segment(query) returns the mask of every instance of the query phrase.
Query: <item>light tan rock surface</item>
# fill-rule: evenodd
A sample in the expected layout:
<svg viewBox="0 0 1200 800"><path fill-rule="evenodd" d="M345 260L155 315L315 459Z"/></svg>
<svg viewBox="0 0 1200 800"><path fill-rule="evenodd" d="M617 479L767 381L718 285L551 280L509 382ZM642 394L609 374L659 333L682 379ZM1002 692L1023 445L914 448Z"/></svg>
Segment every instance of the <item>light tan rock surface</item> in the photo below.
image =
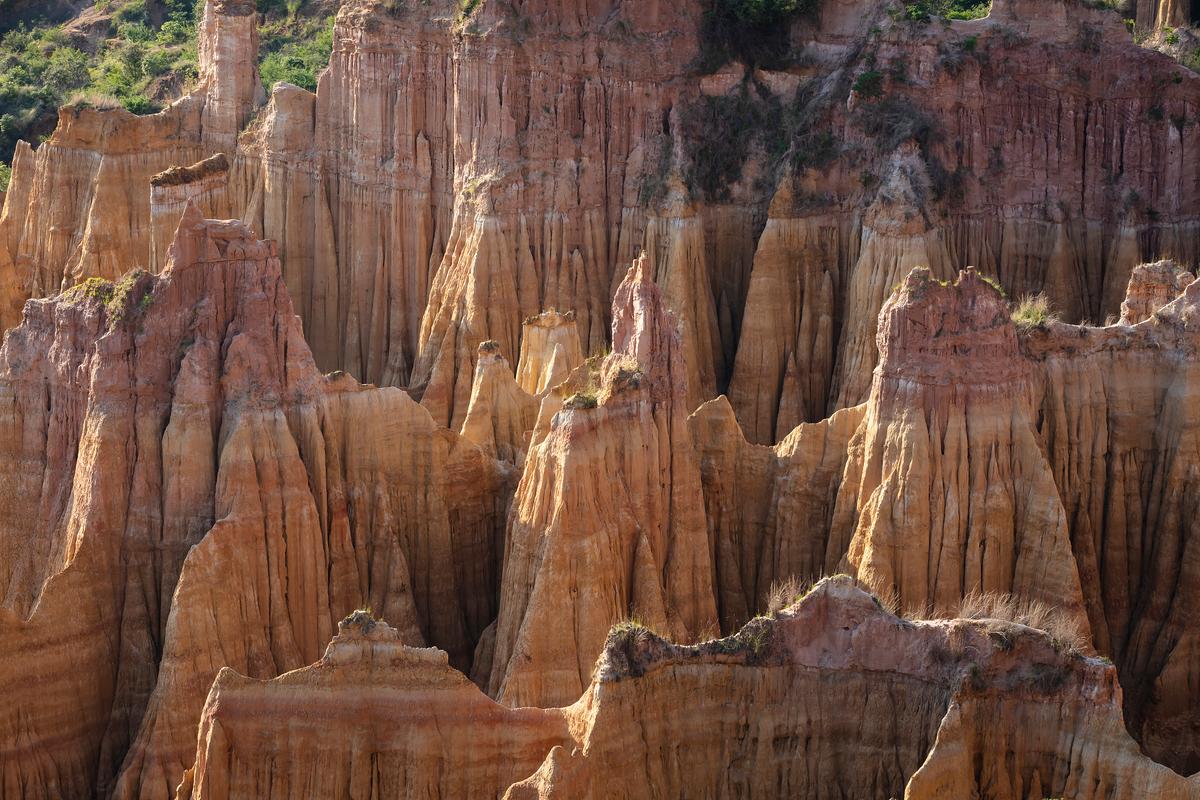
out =
<svg viewBox="0 0 1200 800"><path fill-rule="evenodd" d="M273 244L256 240L241 223L204 221L193 207L183 219L164 275L133 274L115 286L93 280L53 300L32 302L0 352L3 459L13 480L0 495L5 615L0 639L16 656L4 670L3 758L5 786L27 785L24 796L86 796L115 786L117 797L169 797L191 757L199 713L212 678L224 664L264 678L315 660L336 619L365 603L392 617L408 641L437 643L465 670L484 627L494 618L500 551L511 480L496 462L451 432L437 428L424 410L400 390L362 387L345 377L324 378L316 371L287 298ZM38 694L18 689L33 673L64 705L45 706Z"/></svg>
<svg viewBox="0 0 1200 800"><path fill-rule="evenodd" d="M556 412L549 411L550 397L545 401L509 518L499 613L487 681L488 693L509 706L566 704L580 696L610 626L634 615L687 642L717 630L712 564L699 473L686 424L686 373L677 321L647 273L646 259L637 260L618 289L613 309L613 352L594 367L581 367L583 385L559 390L572 393Z"/></svg>
<svg viewBox="0 0 1200 800"><path fill-rule="evenodd" d="M0 653L0 797L153 798L180 796L606 796L995 797L1195 797L1200 758L1200 558L1196 546L1196 335L1200 321L1200 77L1135 44L1117 16L1082 0L995 0L986 20L920 23L868 0L822 0L818 14L774 31L788 47L777 63L724 63L699 1L346 2L316 94L281 83L265 98L255 68L257 14L246 0L211 0L201 18L199 88L155 116L70 106L47 142L17 148L0 226ZM758 621L722 642L772 602L773 586L843 570L902 607L952 609L975 589L1012 594L1063 609L1114 667L1060 653L1040 635L975 622L901 623L840 580L773 623ZM1104 329L1052 321L1017 332L1004 299L981 279L993 275L1014 297L1044 291L1066 320L1121 318ZM344 629L319 661L339 618L366 605L392 627ZM631 616L682 644L670 645L627 624L614 640L609 628Z"/></svg>
<svg viewBox="0 0 1200 800"><path fill-rule="evenodd" d="M525 392L518 384L507 362L500 353L498 344L489 341L480 345L470 403L460 434L465 439L475 443L489 456L520 466L523 462L528 438L532 431L537 418L539 405L538 398Z"/></svg>
<svg viewBox="0 0 1200 800"><path fill-rule="evenodd" d="M407 646L398 631L360 611L343 621L319 662L269 681L252 680L225 667L212 685L202 718L195 766L181 783L177 798L275 797L284 798L397 796L415 798L449 798L498 797L508 786L532 772L550 749L571 742L568 718L558 709L508 709L492 701L449 665L444 651Z"/></svg>
<svg viewBox="0 0 1200 800"><path fill-rule="evenodd" d="M521 348L516 380L522 389L532 395L537 395L555 387L583 362L584 358L579 339L574 312L560 313L554 310L550 310L528 317L522 324Z"/></svg>
<svg viewBox="0 0 1200 800"><path fill-rule="evenodd" d="M1012 594L1063 608L1086 628L1083 599L1066 517L1049 464L1039 445L1030 368L1022 357L1007 301L974 271L964 271L953 284L939 282L926 270L916 269L897 287L881 312L878 336L880 358L863 422L850 444L849 461L838 498L832 537L847 537L847 561L859 578L882 595L896 598L901 608L953 608L970 592Z"/></svg>

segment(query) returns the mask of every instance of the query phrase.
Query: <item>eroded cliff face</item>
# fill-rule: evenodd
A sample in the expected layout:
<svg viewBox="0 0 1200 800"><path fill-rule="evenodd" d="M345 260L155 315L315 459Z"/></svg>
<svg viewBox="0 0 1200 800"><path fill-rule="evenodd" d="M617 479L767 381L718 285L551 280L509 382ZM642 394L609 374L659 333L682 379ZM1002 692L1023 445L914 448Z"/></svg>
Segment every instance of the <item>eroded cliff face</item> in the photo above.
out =
<svg viewBox="0 0 1200 800"><path fill-rule="evenodd" d="M775 444L796 425L863 402L869 392L875 319L889 288L917 264L944 278L972 263L1017 296L1045 289L1070 319L1098 319L1116 311L1132 266L1168 254L1190 270L1200 263L1196 158L1200 78L1167 58L1135 47L1118 16L1077 0L996 0L987 19L928 25L864 0L823 0L815 14L790 21L781 56L750 70L729 58L729 45L703 25L703 3L516 5L484 1L465 15L449 0L410 6L355 0L340 10L330 67L313 94L281 83L265 107L254 66L254 27L244 3L210 3L201 26L200 89L157 116L73 110L33 162L21 155L8 204L8 253L0 258L7 327L24 297L46 295L91 275L115 278L130 263L158 269L180 208L180 197L147 198L152 175L223 153L230 159L226 177L168 195L194 194L209 215L241 217L258 235L279 241L285 276L318 364L379 385L405 386L446 426L458 431L468 410L478 345L492 340L513 357L521 351L522 320L550 308L573 311L585 355L607 346L610 300L627 264L643 250L682 325L693 407L726 389L751 442Z"/></svg>
<svg viewBox="0 0 1200 800"><path fill-rule="evenodd" d="M1136 323L1093 329L1053 323L1022 338L1022 345L1038 368L1040 388L1040 432L1065 508L1097 646L1114 659L1126 690L1127 723L1148 752L1186 774L1199 770L1196 696L1197 638L1191 620L1196 612L1196 515L1192 503L1197 447L1195 414L1197 304L1200 300L1200 285L1168 263L1135 269L1124 308L1130 317L1149 316ZM1173 296L1171 302L1161 305L1152 299ZM1177 286L1186 280L1188 288L1177 294Z"/></svg>
<svg viewBox="0 0 1200 800"><path fill-rule="evenodd" d="M705 526L699 471L686 425L687 374L676 317L669 311L642 258L632 265L617 292L613 310L613 352L595 364L585 364L543 405L508 524L500 606L492 653L481 655L489 693L508 706L567 704L582 693L610 626L635 615L687 642L717 629L709 539ZM560 636L563 625L572 635Z"/></svg>
<svg viewBox="0 0 1200 800"><path fill-rule="evenodd" d="M387 625L360 618L347 620L319 663L265 683L224 671L207 699L194 770L181 785L178 798L220 798L262 795L268 784L278 797L302 797L313 789L354 797L354 791L392 790L419 797L498 796L509 798L691 796L826 796L831 787L864 798L977 797L1002 800L1039 796L1194 798L1200 787L1143 757L1121 727L1119 691L1111 665L1058 650L1045 634L1000 620L910 623L883 610L845 578L826 581L776 618L759 618L732 637L690 646L675 645L643 627L629 625L610 634L586 693L569 708L507 709L492 702L445 665L440 653L405 647ZM315 701L323 711L319 730L310 723L285 738L273 731ZM1037 731L1005 739L1031 722Z"/></svg>
<svg viewBox="0 0 1200 800"><path fill-rule="evenodd" d="M347 3L338 14L332 60L315 94L281 83L265 98L256 75L254 8L240 1L206 5L198 90L152 117L74 106L45 145L18 148L0 229L0 648L0 795L140 798L404 794L434 797L830 796L893 797L1196 797L1200 741L1195 401L1200 252L1200 80L1163 57L1135 48L1117 19L1078 0L995 0L988 19L930 25L864 0L828 0L774 32L786 46L768 68L733 61L699 1L665 2ZM1051 605L1110 666L1009 621L903 621L840 577L772 620L780 586L838 572L901 608L952 616L966 596L983 591ZM1011 305L986 275L1016 296L1044 290L1067 320L1113 316L1114 325L1013 325Z"/></svg>
<svg viewBox="0 0 1200 800"><path fill-rule="evenodd" d="M362 387L349 378L318 374L287 297L273 244L256 240L241 223L204 221L193 207L182 221L162 277L136 272L114 285L92 280L53 300L32 302L0 352L5 401L5 460L13 480L3 494L4 640L17 656L5 671L5 786L26 786L25 796L86 796L115 787L117 797L169 797L190 759L200 708L217 669L225 665L265 678L311 663L342 614L366 604L391 618L408 642L438 644L465 670L479 634L494 617L503 520L512 483L503 469L475 446L436 426L426 412L400 390ZM41 674L46 693L63 698L62 715L42 707L41 696L18 689L30 674ZM38 661L64 666L61 672L37 668Z"/></svg>

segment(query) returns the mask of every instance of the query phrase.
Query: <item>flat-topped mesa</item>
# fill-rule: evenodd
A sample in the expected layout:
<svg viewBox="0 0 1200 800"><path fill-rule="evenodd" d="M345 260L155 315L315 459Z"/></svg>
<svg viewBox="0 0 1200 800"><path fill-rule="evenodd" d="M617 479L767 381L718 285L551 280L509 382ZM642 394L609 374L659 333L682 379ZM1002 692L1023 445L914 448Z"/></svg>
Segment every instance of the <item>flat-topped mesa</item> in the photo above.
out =
<svg viewBox="0 0 1200 800"><path fill-rule="evenodd" d="M509 709L492 702L448 663L446 654L438 649L407 647L386 623L361 610L343 621L320 661L269 681L253 680L226 668L214 680L201 719L198 741L193 736L195 767L185 774L175 797L211 800L271 796L293 800L315 797L341 798L360 797L381 790L405 797L440 798L499 797L509 785L531 774L552 748L572 745L566 716L561 710Z"/></svg>
<svg viewBox="0 0 1200 800"><path fill-rule="evenodd" d="M165 267L168 250L178 225L189 203L195 203L205 208L228 207L228 201L225 194L230 164L224 153L218 153L187 167L172 167L152 177L150 181L150 201L151 233L149 270L157 273Z"/></svg>
<svg viewBox="0 0 1200 800"><path fill-rule="evenodd" d="M1154 263L1139 265L1132 272L1126 292L1126 296L1121 305L1120 325L1133 325L1144 321L1152 316L1160 309L1177 299L1195 279L1195 275L1184 269L1176 261L1165 260Z"/></svg>
<svg viewBox="0 0 1200 800"><path fill-rule="evenodd" d="M898 285L882 309L876 339L880 356L875 381L899 380L931 387L950 386L977 390L985 386L1007 390L1028 376L1029 366L1021 356L1009 305L995 285L970 268L961 272L954 284L934 279L927 268L916 268Z"/></svg>
<svg viewBox="0 0 1200 800"><path fill-rule="evenodd" d="M717 628L713 574L697 463L685 422L686 367L682 361L680 336L656 286L646 277L641 259L631 267L616 294L613 310L614 352L598 362L586 363L545 400L510 517L494 652L476 658L490 694L509 706L571 703L584 690L610 625L633 614L687 642ZM565 629L574 633L565 639L558 632Z"/></svg>
<svg viewBox="0 0 1200 800"><path fill-rule="evenodd" d="M528 317L522 323L520 355L516 380L520 387L530 395L538 395L562 382L568 374L582 363L584 359L577 329L574 311L559 312L553 308L539 314Z"/></svg>
<svg viewBox="0 0 1200 800"><path fill-rule="evenodd" d="M460 435L478 445L490 456L519 466L523 463L529 434L533 430L538 414L539 400L519 387L497 341L488 340L479 345L471 397Z"/></svg>
<svg viewBox="0 0 1200 800"><path fill-rule="evenodd" d="M1020 354L1010 312L999 291L973 271L964 271L953 285L934 280L920 268L908 276L882 310L878 339L881 355L864 418L850 445L850 458L838 497L830 548L847 552L847 566L880 594L896 596L902 608L951 608L972 591L1010 593L1065 609L1087 630L1079 577L1071 550L1065 514L1048 464L1038 443L1029 366Z"/></svg>

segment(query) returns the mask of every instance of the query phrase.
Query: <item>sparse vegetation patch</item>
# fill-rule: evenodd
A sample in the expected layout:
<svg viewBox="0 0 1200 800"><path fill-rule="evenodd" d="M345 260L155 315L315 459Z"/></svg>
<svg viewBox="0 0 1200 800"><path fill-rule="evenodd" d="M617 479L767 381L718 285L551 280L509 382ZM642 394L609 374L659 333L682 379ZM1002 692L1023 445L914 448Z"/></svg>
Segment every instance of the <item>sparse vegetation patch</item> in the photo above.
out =
<svg viewBox="0 0 1200 800"><path fill-rule="evenodd" d="M1036 295L1027 295L1021 298L1012 314L1012 320L1020 330L1029 330L1044 327L1050 322L1059 320L1059 316L1053 309L1049 299L1043 292Z"/></svg>

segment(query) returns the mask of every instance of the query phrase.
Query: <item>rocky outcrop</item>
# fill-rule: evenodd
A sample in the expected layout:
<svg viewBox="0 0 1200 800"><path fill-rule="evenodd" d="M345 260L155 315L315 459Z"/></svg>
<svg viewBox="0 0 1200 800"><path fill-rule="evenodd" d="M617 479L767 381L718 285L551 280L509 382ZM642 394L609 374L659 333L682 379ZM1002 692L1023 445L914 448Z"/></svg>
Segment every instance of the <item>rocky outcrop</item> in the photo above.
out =
<svg viewBox="0 0 1200 800"><path fill-rule="evenodd" d="M938 282L927 270L917 269L892 293L880 317L878 340L880 356L864 420L850 445L851 455L838 499L833 537L848 536L847 561L861 580L883 595L894 596L902 608L953 608L969 592L1013 594L1063 608L1086 626L1080 581L1072 555L1067 521L1048 462L1039 446L1029 368L1021 356L1009 308L999 292L973 271L963 272L954 284Z"/></svg>
<svg viewBox="0 0 1200 800"><path fill-rule="evenodd" d="M838 412L825 422L800 424L775 448L751 444L743 436L729 402L723 397L703 405L688 420L700 462L706 516L714 552L717 580L716 591L722 631L732 632L768 606L772 590L791 581L803 584L837 572L845 552L843 543L832 538L835 504L847 464L850 442L867 412L863 406Z"/></svg>
<svg viewBox="0 0 1200 800"><path fill-rule="evenodd" d="M230 207L226 191L230 164L224 153L218 153L195 164L185 167L173 167L151 178L150 183L150 215L153 232L150 244L149 266L151 272L159 272L165 267L167 255L177 227L189 203L205 208Z"/></svg>
<svg viewBox="0 0 1200 800"><path fill-rule="evenodd" d="M1156 299L1186 278L1165 264L1135 269L1125 310L1132 320L1149 310L1147 319L1098 329L1051 323L1022 337L1022 345L1038 368L1040 433L1071 528L1072 539L1097 648L1113 658L1125 690L1126 721L1148 754L1186 774L1200 770L1200 741L1194 722L1198 715L1194 678L1200 668L1200 651L1193 624L1197 600L1196 515L1192 500L1198 450L1195 402L1199 285L1194 281L1173 301L1155 309Z"/></svg>
<svg viewBox="0 0 1200 800"><path fill-rule="evenodd" d="M1196 270L1200 265L1200 81L1169 59L1135 48L1117 17L1080 0L994 0L988 19L931 23L861 0L829 0L752 41L779 40L771 57L742 52L698 2L348 2L338 15L331 63L314 93L281 83L261 109L254 8L244 0L211 0L200 25L200 88L155 116L73 106L39 149L18 148L0 232L0 628L0 782L4 795L167 798L200 753L183 795L337 792L575 796L714 795L879 796L1191 795L1194 787L1136 755L1119 716L1146 752L1181 773L1200 769L1194 484ZM897 605L947 612L976 590L1059 606L1116 668L1065 654L1037 635L963 622L904 624L838 580L791 616L737 630L772 601L773 587L842 570ZM1122 312L1116 326L1013 325L1010 306L984 275L1018 296L1044 291L1068 321ZM338 618L368 605L393 627L347 627L314 668ZM353 733L322 740L299 714L319 696L323 717ZM476 757L458 752L473 721L490 737ZM610 627L632 617L682 643L673 646L628 623L614 641ZM451 670L468 671L490 702Z"/></svg>
<svg viewBox="0 0 1200 800"><path fill-rule="evenodd" d="M23 796L85 797L114 789L116 797L169 797L191 757L201 705L217 670L227 664L256 677L270 677L313 661L337 618L366 603L392 618L408 641L436 643L465 669L478 636L494 617L503 521L511 486L504 470L475 446L436 426L425 411L400 390L362 387L346 377L323 378L316 370L288 301L273 245L256 240L241 223L204 221L193 206L181 223L162 277L136 272L116 285L90 280L58 298L28 304L24 323L10 332L0 353L3 459L20 483L1 495L4 617L0 639L16 656L0 676L6 685L2 744L5 785L28 787ZM57 706L16 688L32 673L42 674L45 691L69 703Z"/></svg>
<svg viewBox="0 0 1200 800"><path fill-rule="evenodd" d="M82 103L60 109L58 127L34 152L21 151L0 222L0 309L19 309L26 298L52 295L92 276L114 281L133 267L161 267L166 248L182 213L184 197L179 197L168 220L151 212L151 178L176 166L194 164L220 151L231 153L258 93L256 18L252 2L214 2L206 4L199 32L199 88L156 115L136 116L121 108L101 109ZM222 217L241 216L221 192L197 191L191 193L206 215ZM19 322L19 316L0 310L0 320L7 328ZM152 241L158 245L157 255L152 255Z"/></svg>
<svg viewBox="0 0 1200 800"><path fill-rule="evenodd" d="M520 358L517 370L517 382L524 391L532 395L540 394L554 388L584 361L573 312L560 313L552 309L525 319L522 325Z"/></svg>
<svg viewBox="0 0 1200 800"><path fill-rule="evenodd" d="M609 628L619 620L635 615L683 640L694 640L717 628L710 546L704 523L699 471L685 424L686 373L677 323L639 258L617 290L613 311L613 353L560 390L573 392L548 420L546 399L509 519L493 654L480 660L477 668L486 672L489 694L509 706L566 704L580 696Z"/></svg>
<svg viewBox="0 0 1200 800"><path fill-rule="evenodd" d="M538 415L539 400L521 389L495 341L480 344L470 404L460 433L462 437L477 444L488 456L519 465L523 463L528 436L532 431Z"/></svg>
<svg viewBox="0 0 1200 800"><path fill-rule="evenodd" d="M184 778L176 798L282 797L290 798L370 796L373 791L411 798L498 797L508 786L531 773L551 749L571 742L567 717L558 709L508 709L493 702L448 664L444 651L408 647L395 629L361 611L345 619L319 662L269 681L252 680L224 668L212 686L202 717L195 766Z"/></svg>
<svg viewBox="0 0 1200 800"><path fill-rule="evenodd" d="M995 800L1050 796L1134 798L1143 791L1172 800L1200 797L1200 786L1146 759L1120 727L1119 691L1111 665L1058 650L1046 634L1004 620L912 622L892 616L845 578L826 581L775 619L759 618L732 637L690 646L674 645L644 627L625 625L610 633L588 689L574 705L559 709L507 709L494 704L446 667L440 653L404 647L384 624L358 618L347 621L318 664L264 683L223 672L208 698L193 773L182 783L178 797L215 800L263 793L267 780L279 797L352 796L373 786L422 797L499 796L510 798L690 796L823 798L832 787L861 798L974 796ZM301 708L307 713L289 738L274 735L280 724L293 724Z"/></svg>
<svg viewBox="0 0 1200 800"><path fill-rule="evenodd" d="M1132 271L1125 298L1121 305L1121 313L1118 322L1122 325L1135 325L1148 319L1157 311L1177 298L1190 283L1195 280L1195 276L1179 267L1175 262L1167 260L1150 264L1139 265Z"/></svg>

